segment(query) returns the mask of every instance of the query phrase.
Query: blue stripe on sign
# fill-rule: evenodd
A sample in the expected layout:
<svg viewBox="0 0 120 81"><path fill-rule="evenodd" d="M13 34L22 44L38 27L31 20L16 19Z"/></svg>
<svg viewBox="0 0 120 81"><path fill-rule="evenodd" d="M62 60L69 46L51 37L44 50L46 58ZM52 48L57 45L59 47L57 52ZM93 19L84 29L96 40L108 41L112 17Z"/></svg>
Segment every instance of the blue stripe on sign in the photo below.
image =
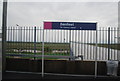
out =
<svg viewBox="0 0 120 81"><path fill-rule="evenodd" d="M70 30L96 30L96 23L88 23L74 22L52 22L52 29L57 29Z"/></svg>

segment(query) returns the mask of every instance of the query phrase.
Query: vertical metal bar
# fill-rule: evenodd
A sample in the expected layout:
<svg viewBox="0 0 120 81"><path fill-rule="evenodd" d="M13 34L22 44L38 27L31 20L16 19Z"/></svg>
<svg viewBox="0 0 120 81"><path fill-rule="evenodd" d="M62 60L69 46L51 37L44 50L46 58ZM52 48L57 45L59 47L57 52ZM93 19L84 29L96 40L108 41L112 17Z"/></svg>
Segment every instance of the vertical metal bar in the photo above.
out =
<svg viewBox="0 0 120 81"><path fill-rule="evenodd" d="M95 61L95 77L97 77L97 40L98 42L97 35L98 35L97 28L97 22L96 25L96 48Z"/></svg>
<svg viewBox="0 0 120 81"><path fill-rule="evenodd" d="M42 45L42 77L44 77L44 27L43 29L43 36L42 40L43 38Z"/></svg>
<svg viewBox="0 0 120 81"><path fill-rule="evenodd" d="M117 27L116 30L116 43L115 43L117 48L118 48L118 40L117 39L118 35L118 31L119 31ZM116 60L118 60L118 51L117 49L115 54L116 54Z"/></svg>
<svg viewBox="0 0 120 81"><path fill-rule="evenodd" d="M26 45L25 40L25 26L23 29L23 49L25 50Z"/></svg>
<svg viewBox="0 0 120 81"><path fill-rule="evenodd" d="M38 40L38 27L36 27L36 54L36 56L38 52L37 51L39 51L38 48L38 43L39 45ZM38 57L35 58L38 59Z"/></svg>
<svg viewBox="0 0 120 81"><path fill-rule="evenodd" d="M52 45L53 43L52 47L53 45L53 50L52 51L56 50L55 49L55 31L57 30L53 30L53 40ZM53 53L54 55L54 52Z"/></svg>
<svg viewBox="0 0 120 81"><path fill-rule="evenodd" d="M57 34L58 30L56 30L55 33L55 39L56 47L58 47L57 35L59 34ZM54 49L57 50L58 50L58 48ZM55 54L58 55L58 53Z"/></svg>
<svg viewBox="0 0 120 81"><path fill-rule="evenodd" d="M90 55L88 51L89 47L89 43L88 45L89 41L89 34L90 30L88 30L87 35L87 45L86 43L87 47L87 59L89 60Z"/></svg>
<svg viewBox="0 0 120 81"><path fill-rule="evenodd" d="M14 28L15 27L11 27L11 37L12 35L11 40L11 45L13 45L9 48L11 48L11 52L14 47L14 40L13 42L14 38L13 40L14 36L14 32L13 34L14 30L13 32Z"/></svg>
<svg viewBox="0 0 120 81"><path fill-rule="evenodd" d="M99 30L99 41L100 39L99 44L101 44L101 28L99 28L98 32ZM102 51L100 46L99 49L99 60L101 60L101 51Z"/></svg>
<svg viewBox="0 0 120 81"><path fill-rule="evenodd" d="M102 28L103 30L102 29L103 33L103 44L105 44L105 35L104 37L106 30L105 28ZM105 57L107 55L104 50L106 49L104 48L102 48L103 52L102 50L102 59L100 60L104 60L103 56L104 58L104 54L106 54ZM106 58L105 60L107 60Z"/></svg>
<svg viewBox="0 0 120 81"><path fill-rule="evenodd" d="M13 27L13 46L14 48L14 44L15 34L15 27Z"/></svg>
<svg viewBox="0 0 120 81"><path fill-rule="evenodd" d="M29 52L31 52L31 40L30 42L31 39L30 34L31 36L30 28L29 26Z"/></svg>
<svg viewBox="0 0 120 81"><path fill-rule="evenodd" d="M7 33L6 35L7 23L7 0L3 0L6 2L3 2L3 9L2 22L2 74L4 74L6 69L6 37Z"/></svg>
<svg viewBox="0 0 120 81"><path fill-rule="evenodd" d="M62 31L64 30L60 30L61 32L61 47L63 43L62 40L63 42L63 32ZM61 48L61 52L63 49L64 48ZM62 53L61 53L62 55L64 54Z"/></svg>
<svg viewBox="0 0 120 81"><path fill-rule="evenodd" d="M65 39L66 34L65 36L65 30L63 30L64 32L63 37L64 35L64 41L63 45L64 43L63 47L64 46L63 52L64 50L63 54L64 53L63 55L65 55L66 46L65 42L66 38Z"/></svg>
<svg viewBox="0 0 120 81"><path fill-rule="evenodd" d="M115 26L113 30L114 36L113 35L114 39L114 47L115 49L116 44L115 46L115 35L116 29ZM117 60L116 57L115 51L117 50L114 49L114 60Z"/></svg>
<svg viewBox="0 0 120 81"><path fill-rule="evenodd" d="M48 45L48 47L51 47L52 46L52 38L53 36L52 36L52 32L53 30L46 30L46 32L48 31L48 35L49 35L49 40L48 40L48 44L47 43L45 44L46 47ZM48 50L50 55L51 55L51 50L53 50L51 48L47 50ZM44 31L45 34L45 31ZM46 33L47 34L47 33ZM46 35L47 36L47 35Z"/></svg>
<svg viewBox="0 0 120 81"><path fill-rule="evenodd" d="M10 48L9 43L9 37L10 33L9 35L9 29L8 28L10 27L6 28L6 33L7 31L6 37L7 35L6 39L7 37L6 42L6 47L7 45L6 50L6 54L9 53L9 46ZM0 30L2 31L1 28ZM0 38L2 38L1 36ZM2 32L1 31L1 33L2 33ZM2 53L1 52L1 54L2 54Z"/></svg>
<svg viewBox="0 0 120 81"><path fill-rule="evenodd" d="M15 39L16 37L16 42L15 40L17 46L17 27L15 27L16 34ZM17 48L17 47L16 46L16 48Z"/></svg>
<svg viewBox="0 0 120 81"><path fill-rule="evenodd" d="M26 45L26 50L28 50L27 44L28 44L27 38L27 34L28 30L27 31L28 27L26 27L25 30L26 34L25 35L25 42L27 42Z"/></svg>
<svg viewBox="0 0 120 81"><path fill-rule="evenodd" d="M92 46L92 52L93 60L95 60L94 51L94 46ZM92 42L94 45L94 35L95 35L93 30L92 35Z"/></svg>
<svg viewBox="0 0 120 81"><path fill-rule="evenodd" d="M16 39L17 37L16 43L17 41L17 46L19 46L19 30L17 26L16 28L16 32L17 30L16 35ZM15 47L18 49L16 50L20 50L17 48L19 47ZM19 55L19 51L17 52Z"/></svg>
<svg viewBox="0 0 120 81"><path fill-rule="evenodd" d="M118 33L118 29L117 26L114 32L115 32L115 41L116 39L115 43L115 47L117 47L117 39L116 38ZM117 53L117 49L115 53L116 59L117 60L119 59L116 57L118 57Z"/></svg>
<svg viewBox="0 0 120 81"><path fill-rule="evenodd" d="M59 44L59 30L58 29L58 34L57 38L58 40L57 40Z"/></svg>
<svg viewBox="0 0 120 81"><path fill-rule="evenodd" d="M78 50L77 48L78 52L78 55L80 55L80 37L81 33L80 35L80 30L78 30Z"/></svg>
<svg viewBox="0 0 120 81"><path fill-rule="evenodd" d="M107 60L108 59L107 48L102 48L103 52L102 50L102 60ZM104 26L102 32L103 30L103 44L107 44L107 35L106 37L107 33L107 28L104 28ZM105 57L105 58L104 59L104 57Z"/></svg>
<svg viewBox="0 0 120 81"><path fill-rule="evenodd" d="M12 31L12 26L10 30L11 30L11 35L10 44L11 48L10 46L10 51L11 53L11 49L13 46L12 40L13 36Z"/></svg>
<svg viewBox="0 0 120 81"><path fill-rule="evenodd" d="M108 48L105 48L104 56L103 57L106 57L105 59L107 60L110 59L108 57L109 57L108 52ZM104 37L106 40L105 44L109 43L108 42L108 28L106 28L105 31L106 32ZM107 57L106 56L107 53L108 56ZM108 59L107 59L106 58L108 58Z"/></svg>
<svg viewBox="0 0 120 81"><path fill-rule="evenodd" d="M18 32L17 37L17 45L20 46L19 44L20 40L20 32L18 26L17 29ZM18 51L18 55L19 53L19 48L21 47L17 47Z"/></svg>
<svg viewBox="0 0 120 81"><path fill-rule="evenodd" d="M110 26L108 29L108 60L110 60Z"/></svg>
<svg viewBox="0 0 120 81"><path fill-rule="evenodd" d="M74 37L75 34L73 29L72 36L72 56L76 55L75 54L75 35Z"/></svg>
<svg viewBox="0 0 120 81"><path fill-rule="evenodd" d="M102 33L103 35L102 31L103 31L101 27L100 30L100 36L101 34L100 39L100 44L102 44L102 39L103 41L102 36L103 36ZM102 51L103 51L101 46L100 51L100 60L102 60Z"/></svg>
<svg viewBox="0 0 120 81"><path fill-rule="evenodd" d="M14 35L15 31L15 27L13 27L13 44L14 42L14 38L15 36L14 37L15 33ZM14 43L13 46L14 48Z"/></svg>
<svg viewBox="0 0 120 81"><path fill-rule="evenodd" d="M34 55L36 55L36 27L34 27ZM35 56L34 59L35 61Z"/></svg>
<svg viewBox="0 0 120 81"><path fill-rule="evenodd" d="M67 36L66 39L67 44L69 42L68 39L69 41L69 37L68 34L69 36L68 30L66 30L67 34L65 35Z"/></svg>
<svg viewBox="0 0 120 81"><path fill-rule="evenodd" d="M54 38L55 36L54 43L57 43L56 40L57 33L55 32L58 30L55 30L54 35L55 35Z"/></svg>
<svg viewBox="0 0 120 81"><path fill-rule="evenodd" d="M75 49L76 53L76 57L78 54L78 50L79 52L78 47L79 42L78 39L78 30L76 30L76 49L75 47L76 51Z"/></svg>
<svg viewBox="0 0 120 81"><path fill-rule="evenodd" d="M76 56L77 52L76 47L77 49L76 45L77 47L77 30L74 30L75 34L74 38L75 36L75 42L74 40L75 44L75 49L74 52L75 50L75 55L73 56Z"/></svg>
<svg viewBox="0 0 120 81"><path fill-rule="evenodd" d="M14 47L14 27L12 27L12 50Z"/></svg>
<svg viewBox="0 0 120 81"><path fill-rule="evenodd" d="M9 54L10 50L10 45L9 40L10 42L10 30L8 26L7 32L8 30L8 35L7 33L8 37L7 47L8 49L7 48Z"/></svg>
<svg viewBox="0 0 120 81"><path fill-rule="evenodd" d="M81 30L80 29L81 33L81 55L83 55L83 41L82 43L83 39L83 31Z"/></svg>
<svg viewBox="0 0 120 81"><path fill-rule="evenodd" d="M38 35L39 43L41 43L41 27L38 27Z"/></svg>
<svg viewBox="0 0 120 81"><path fill-rule="evenodd" d="M40 51L42 51L42 39L41 41L42 37L42 34L41 30L42 32L41 26L39 30L40 38ZM39 37L39 36L38 35L38 37ZM41 55L42 55L42 54L41 53Z"/></svg>
<svg viewBox="0 0 120 81"><path fill-rule="evenodd" d="M113 28L111 28L110 31L110 53L112 61L114 57L114 56L112 52L112 47L113 43L112 45L112 41L113 37L112 39L113 35L113 32L112 34L113 30L112 32Z"/></svg>
<svg viewBox="0 0 120 81"><path fill-rule="evenodd" d="M13 27L12 31L13 39L12 37L12 42L13 44L12 49L14 49L14 27Z"/></svg>
<svg viewBox="0 0 120 81"><path fill-rule="evenodd" d="M90 56L90 60L92 60L92 54L91 56L92 52L91 49L92 51L92 45L91 45L90 46L89 50ZM93 44L92 43L92 30L90 33L90 39L89 37L90 41L90 44Z"/></svg>
<svg viewBox="0 0 120 81"><path fill-rule="evenodd" d="M50 30L44 30L44 45L47 49L47 47L52 47L49 45L51 45L49 40L48 39L48 35L47 35L48 33L50 38L51 36L51 34L49 34ZM47 50L45 50L44 48L44 54ZM49 52L50 52L50 49L48 49ZM52 39L51 38L51 40L52 40ZM50 54L50 53L49 53L49 54Z"/></svg>
<svg viewBox="0 0 120 81"><path fill-rule="evenodd" d="M20 35L21 33L21 42L20 40L21 44L20 47L21 45L20 49L20 53L22 54L22 27L20 27L21 29L20 29L21 31Z"/></svg>
<svg viewBox="0 0 120 81"><path fill-rule="evenodd" d="M84 31L84 51L85 59L87 59L86 56L85 52L86 52L85 48L86 40L86 31Z"/></svg>
<svg viewBox="0 0 120 81"><path fill-rule="evenodd" d="M51 44L53 40L53 31L52 29L50 33L51 37L50 35L51 39Z"/></svg>
<svg viewBox="0 0 120 81"><path fill-rule="evenodd" d="M69 30L66 31L67 33L66 41L68 47L69 39ZM67 56L70 51L69 50L71 49L67 48Z"/></svg>
<svg viewBox="0 0 120 81"><path fill-rule="evenodd" d="M15 46L19 45L18 44L17 38L18 36L17 37L18 33L17 27L15 27L16 34L15 32L16 36L15 37L16 42L15 40L16 43ZM17 50L17 47L14 48ZM18 52L17 51L17 53L18 53Z"/></svg>
<svg viewBox="0 0 120 81"><path fill-rule="evenodd" d="M61 44L61 30L59 30L59 44ZM61 47L59 50L61 51ZM59 54L60 56L60 51Z"/></svg>
<svg viewBox="0 0 120 81"><path fill-rule="evenodd" d="M42 48L41 41L41 29L42 28L38 27L38 34L37 32L38 37L37 35L38 41L38 48L40 52L41 50L41 46ZM38 54L42 55L41 52ZM38 58L39 60L39 57Z"/></svg>
<svg viewBox="0 0 120 81"><path fill-rule="evenodd" d="M120 28L118 26L117 31L117 48L119 48L120 40ZM119 60L120 62L120 51L118 49L117 51L117 60Z"/></svg>
<svg viewBox="0 0 120 81"><path fill-rule="evenodd" d="M52 50L53 51L54 50L54 31L56 30L52 30L52 41L51 46L53 47ZM54 53L52 51L52 54Z"/></svg>
<svg viewBox="0 0 120 81"><path fill-rule="evenodd" d="M31 30L32 34L32 38L31 43L32 41L31 51L33 54L34 56L34 28L33 26ZM31 58L34 59L34 58L35 57Z"/></svg>
<svg viewBox="0 0 120 81"><path fill-rule="evenodd" d="M69 44L70 52L70 56L72 56L71 45L71 30L69 30ZM70 58L69 60L71 60Z"/></svg>

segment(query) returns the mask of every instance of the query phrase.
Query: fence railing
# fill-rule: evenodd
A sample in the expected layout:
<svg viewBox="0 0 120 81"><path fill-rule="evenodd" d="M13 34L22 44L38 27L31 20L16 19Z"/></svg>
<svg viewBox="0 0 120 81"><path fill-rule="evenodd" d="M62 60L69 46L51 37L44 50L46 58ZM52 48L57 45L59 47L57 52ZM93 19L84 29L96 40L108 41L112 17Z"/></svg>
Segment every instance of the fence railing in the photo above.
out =
<svg viewBox="0 0 120 81"><path fill-rule="evenodd" d="M96 31L90 30L44 30L44 44L45 42L44 49L44 54L49 57L45 57L45 59L67 59L63 57L67 57L72 55L71 54L76 57L77 56L82 56L83 58L83 60L95 60L95 56L96 52L95 48L96 40ZM6 51L8 59L9 58L28 58L41 59L42 51L43 33L43 29L42 29L39 27L8 27L7 30L7 47ZM119 60L120 58L120 38L119 40L120 34L120 29L118 28L113 27L109 28L100 28L100 26L97 30L97 52L97 60L110 60L108 59L115 60ZM80 58L75 58L78 59L82 59ZM38 55L36 56L33 55ZM34 56L31 56L32 55Z"/></svg>

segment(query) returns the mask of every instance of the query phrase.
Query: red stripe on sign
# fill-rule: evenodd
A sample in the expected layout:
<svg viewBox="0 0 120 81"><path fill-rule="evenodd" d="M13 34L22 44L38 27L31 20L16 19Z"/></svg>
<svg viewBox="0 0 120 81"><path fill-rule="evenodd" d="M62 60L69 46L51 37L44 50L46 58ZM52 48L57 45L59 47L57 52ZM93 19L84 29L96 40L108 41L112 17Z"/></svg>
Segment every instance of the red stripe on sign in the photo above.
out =
<svg viewBox="0 0 120 81"><path fill-rule="evenodd" d="M44 29L52 29L52 22L44 22Z"/></svg>

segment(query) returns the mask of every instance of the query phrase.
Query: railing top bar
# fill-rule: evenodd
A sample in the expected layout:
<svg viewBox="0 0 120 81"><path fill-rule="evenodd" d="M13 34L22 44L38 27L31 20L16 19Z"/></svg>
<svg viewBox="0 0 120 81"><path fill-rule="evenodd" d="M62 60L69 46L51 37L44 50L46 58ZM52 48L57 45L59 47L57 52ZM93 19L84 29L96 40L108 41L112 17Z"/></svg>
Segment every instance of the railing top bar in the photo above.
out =
<svg viewBox="0 0 120 81"><path fill-rule="evenodd" d="M44 29L40 26L9 26L6 28L12 28L10 27L19 28L36 28L34 27L42 29ZM115 28L120 28L118 27L97 27L97 29L102 29Z"/></svg>

